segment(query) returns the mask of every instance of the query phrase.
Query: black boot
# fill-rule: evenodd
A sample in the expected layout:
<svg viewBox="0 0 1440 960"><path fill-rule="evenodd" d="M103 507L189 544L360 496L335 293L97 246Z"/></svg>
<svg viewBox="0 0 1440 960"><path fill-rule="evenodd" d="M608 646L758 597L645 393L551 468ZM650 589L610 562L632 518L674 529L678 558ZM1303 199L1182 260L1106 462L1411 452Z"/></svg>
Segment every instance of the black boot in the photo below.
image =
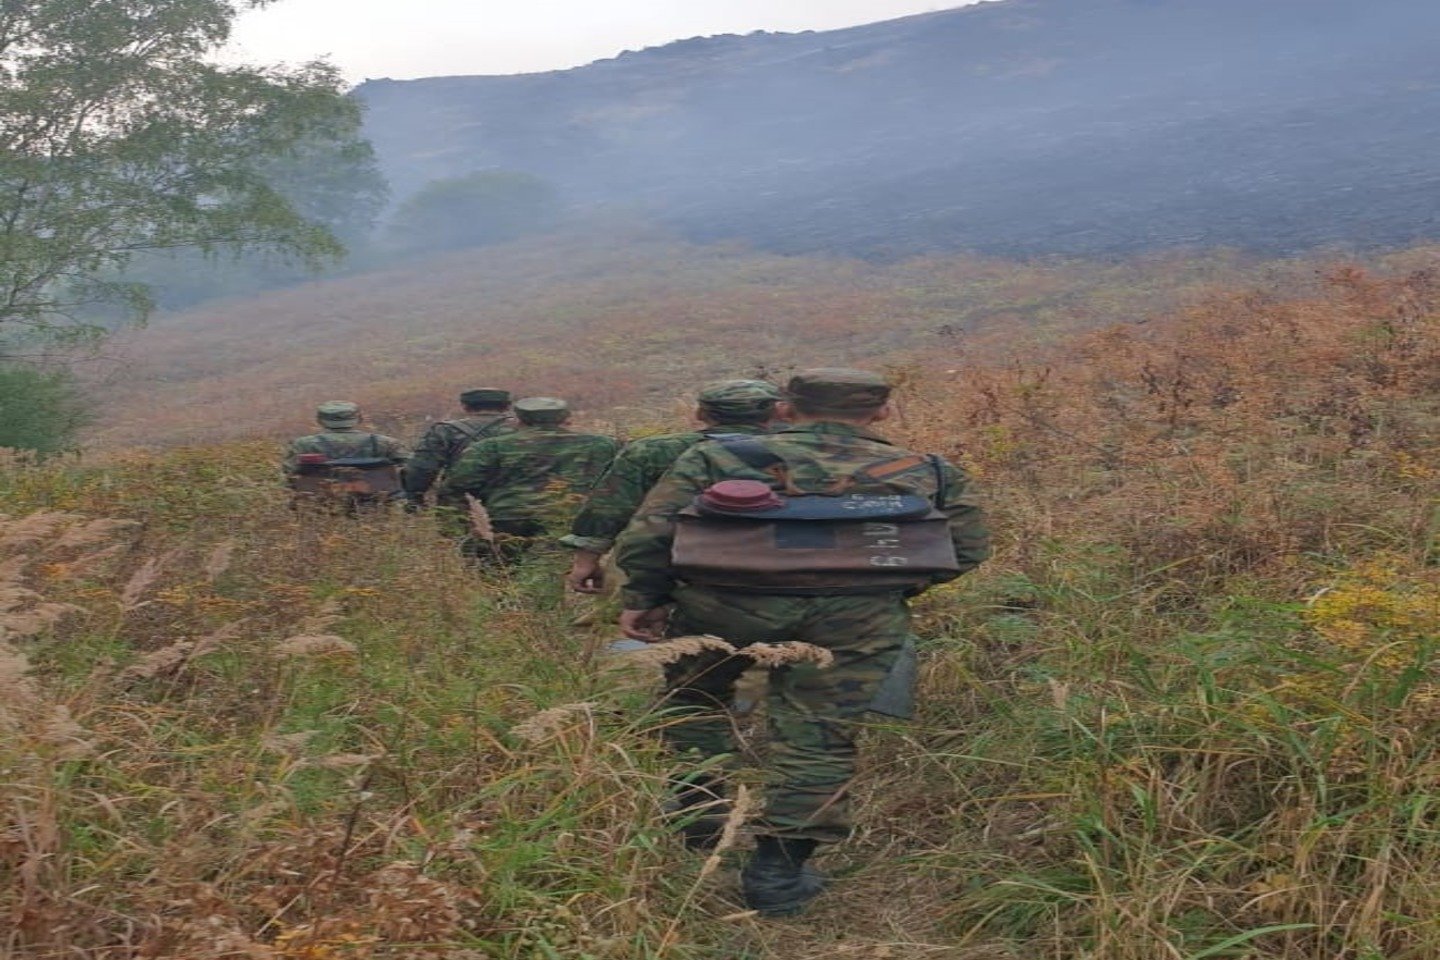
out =
<svg viewBox="0 0 1440 960"><path fill-rule="evenodd" d="M686 847L695 850L711 849L718 844L728 819L730 806L724 795L724 784L717 776L697 775L686 781L675 781L672 798L664 803L663 810L666 818L674 822Z"/></svg>
<svg viewBox="0 0 1440 960"><path fill-rule="evenodd" d="M801 912L825 888L825 877L805 863L818 845L815 840L759 836L755 853L742 871L742 890L746 906L768 917L793 915Z"/></svg>

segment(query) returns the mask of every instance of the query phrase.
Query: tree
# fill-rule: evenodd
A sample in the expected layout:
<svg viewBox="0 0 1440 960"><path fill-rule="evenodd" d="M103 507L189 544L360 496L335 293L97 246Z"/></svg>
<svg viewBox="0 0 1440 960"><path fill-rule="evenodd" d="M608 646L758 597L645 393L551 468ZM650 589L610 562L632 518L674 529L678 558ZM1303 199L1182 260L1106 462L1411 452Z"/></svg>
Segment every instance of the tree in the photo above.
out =
<svg viewBox="0 0 1440 960"><path fill-rule="evenodd" d="M194 249L204 252L263 250L312 265L340 255L344 249L330 230L301 211L273 181L275 169L319 153L351 163L373 164L369 146L359 138L359 105L343 94L340 76L324 63L285 68L222 65L205 59L227 40L236 13L267 0L0 0L0 336L92 336L102 331L85 312L100 304L119 311L124 319L143 319L153 305L146 284L121 275L126 263L139 252Z"/></svg>
<svg viewBox="0 0 1440 960"><path fill-rule="evenodd" d="M508 241L543 230L553 225L559 213L559 203L554 190L547 182L530 174L511 171L483 171L456 178L432 181L401 204L391 220L390 234L403 249L425 251L480 246Z"/></svg>
<svg viewBox="0 0 1440 960"><path fill-rule="evenodd" d="M73 447L76 431L90 421L90 416L68 370L46 370L27 365L0 363L0 448L24 449L46 454L60 452Z"/></svg>
<svg viewBox="0 0 1440 960"><path fill-rule="evenodd" d="M386 199L388 190L369 149L352 149L325 140L304 145L296 154L269 164L263 172L271 186L306 219L327 229L346 249L346 270L364 264L374 246L376 219ZM313 279L314 266L276 255L210 256L196 249L137 254L125 267L123 277L145 284L160 309L180 309L218 297L247 296Z"/></svg>

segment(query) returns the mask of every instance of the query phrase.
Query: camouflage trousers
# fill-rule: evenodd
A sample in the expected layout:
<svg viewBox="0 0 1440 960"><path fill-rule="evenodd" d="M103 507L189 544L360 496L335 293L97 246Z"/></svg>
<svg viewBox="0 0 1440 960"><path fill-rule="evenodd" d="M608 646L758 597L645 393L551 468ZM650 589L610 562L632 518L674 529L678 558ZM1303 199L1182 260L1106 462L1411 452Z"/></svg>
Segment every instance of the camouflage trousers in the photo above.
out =
<svg viewBox="0 0 1440 960"><path fill-rule="evenodd" d="M713 634L739 647L759 642L803 641L831 651L835 662L825 669L806 662L771 669L766 697L769 739L766 766L766 810L757 827L768 835L833 842L845 839L852 825L848 790L856 767L858 725L909 635L909 610L900 593L812 597L743 594L690 586L676 590L671 635ZM734 752L733 723L728 711L738 678L754 663L747 658L707 651L667 666L664 706L677 711L676 721L666 728L666 740L679 752L699 759Z"/></svg>

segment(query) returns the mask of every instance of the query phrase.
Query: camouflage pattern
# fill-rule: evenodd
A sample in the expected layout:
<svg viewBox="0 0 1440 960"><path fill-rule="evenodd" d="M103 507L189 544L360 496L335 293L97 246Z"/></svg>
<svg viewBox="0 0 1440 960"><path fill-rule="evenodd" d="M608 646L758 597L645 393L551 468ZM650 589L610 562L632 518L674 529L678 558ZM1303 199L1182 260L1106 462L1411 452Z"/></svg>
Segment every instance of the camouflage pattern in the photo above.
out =
<svg viewBox="0 0 1440 960"><path fill-rule="evenodd" d="M410 453L400 440L352 427L331 427L319 433L300 437L291 442L282 462L282 467L287 476L298 473L298 457L307 453L320 453L331 459L374 457L388 459L397 464L404 463Z"/></svg>
<svg viewBox="0 0 1440 960"><path fill-rule="evenodd" d="M765 432L763 426L747 424L728 424L695 431L642 438L627 444L597 483L572 524L570 534L560 539L567 546L602 554L609 551L648 493L683 452L716 434L757 434Z"/></svg>
<svg viewBox="0 0 1440 960"><path fill-rule="evenodd" d="M718 442L700 443L679 456L665 477L651 490L617 544L617 562L629 578L623 594L628 609L649 609L667 603L677 582L668 569L675 515L708 486L723 479L750 479L775 484L774 476L749 466ZM793 426L759 438L767 450L784 459L790 484L801 493L832 493L837 483L849 481L864 467L906 456L907 452L865 428L837 422L819 422ZM957 466L940 461L943 488L937 497L937 475L928 461L906 472L887 476L883 484L861 479L845 487L851 493L914 493L933 500L950 519L950 528L961 573L978 565L989 555L988 538L977 504L967 493L967 477Z"/></svg>
<svg viewBox="0 0 1440 960"><path fill-rule="evenodd" d="M318 406L316 412L316 419L322 426L343 428L358 426L361 418L361 412L358 405L350 401L326 401Z"/></svg>
<svg viewBox="0 0 1440 960"><path fill-rule="evenodd" d="M498 411L494 413L471 414L464 417L441 421L430 426L417 444L414 452L406 464L403 479L405 493L412 498L419 499L433 486L441 475L453 468L463 454L472 444L488 437L506 434L515 431L515 422L508 413Z"/></svg>
<svg viewBox="0 0 1440 960"><path fill-rule="evenodd" d="M517 417L521 423L529 425L551 424L558 425L569 419L570 411L568 403L561 398L537 396L524 398L514 403L513 408Z"/></svg>
<svg viewBox="0 0 1440 960"><path fill-rule="evenodd" d="M781 392L770 382L758 380L727 380L708 384L697 394L697 407L714 424L769 420L777 401L783 398Z"/></svg>
<svg viewBox="0 0 1440 960"><path fill-rule="evenodd" d="M785 396L811 412L850 413L873 410L883 405L888 399L892 389L887 380L874 372L845 368L817 368L798 372L787 383Z"/></svg>
<svg viewBox="0 0 1440 960"><path fill-rule="evenodd" d="M597 485L573 523L570 534L560 540L566 546L599 554L608 553L651 487L663 476L680 454L696 444L717 434L758 434L766 431L777 401L783 397L778 389L767 381L737 379L714 382L702 387L697 396L697 410L711 425L699 430L644 438L628 443Z"/></svg>
<svg viewBox="0 0 1440 960"><path fill-rule="evenodd" d="M833 666L793 665L772 671L767 702L770 719L767 808L760 832L777 836L833 842L847 836L850 820L846 792L856 761L854 722L868 709L910 634L905 596L899 592L800 596L727 591L679 583L668 568L676 514L704 489L723 479L752 479L777 485L779 478L749 466L719 443L705 442L686 450L654 487L617 543L615 558L629 580L622 592L627 610L646 610L674 602L670 635L709 633L741 646L756 642L799 640L829 649L836 658ZM947 515L961 573L973 568L988 557L989 545L980 510L968 494L966 475L957 467L941 460L938 476L932 461L875 481L857 475L863 468L909 455L866 428L847 423L811 421L759 438L766 449L785 460L784 480L797 492L908 492L925 496ZM690 715L667 734L676 747L702 759L730 752L728 708L735 680L747 663L715 654L681 659L667 673L667 701Z"/></svg>
<svg viewBox="0 0 1440 960"><path fill-rule="evenodd" d="M449 473L439 493L446 502L463 502L466 493L479 499L499 529L502 525L534 531L534 535L566 524L581 500L617 453L620 445L611 437L577 433L552 425L524 425L511 434L484 439L472 445Z"/></svg>
<svg viewBox="0 0 1440 960"><path fill-rule="evenodd" d="M672 635L720 635L739 648L755 642L803 641L827 648L836 660L826 669L805 662L770 670L767 703L769 740L765 814L757 823L759 833L837 843L848 835L852 818L847 788L855 773L857 725L892 667L909 634L909 612L900 593L815 597L761 596L682 586L676 593L677 607L669 629ZM733 721L726 711L734 697L736 681L754 661L714 652L688 657L666 668L666 706L681 715L664 729L667 742L681 755L700 760L734 752Z"/></svg>

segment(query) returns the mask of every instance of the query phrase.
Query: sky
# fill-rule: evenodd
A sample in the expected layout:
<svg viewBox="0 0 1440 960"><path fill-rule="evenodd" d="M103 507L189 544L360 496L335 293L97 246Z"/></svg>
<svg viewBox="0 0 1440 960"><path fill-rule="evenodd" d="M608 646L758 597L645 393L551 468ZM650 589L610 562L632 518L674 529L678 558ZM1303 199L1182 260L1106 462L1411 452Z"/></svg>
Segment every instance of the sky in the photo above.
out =
<svg viewBox="0 0 1440 960"><path fill-rule="evenodd" d="M961 6L975 0L279 0L272 5L241 15L227 58L263 63L302 62L325 56L355 83L368 78L403 78L465 74L503 74L567 68L632 50L693 36L764 31L824 30Z"/></svg>

